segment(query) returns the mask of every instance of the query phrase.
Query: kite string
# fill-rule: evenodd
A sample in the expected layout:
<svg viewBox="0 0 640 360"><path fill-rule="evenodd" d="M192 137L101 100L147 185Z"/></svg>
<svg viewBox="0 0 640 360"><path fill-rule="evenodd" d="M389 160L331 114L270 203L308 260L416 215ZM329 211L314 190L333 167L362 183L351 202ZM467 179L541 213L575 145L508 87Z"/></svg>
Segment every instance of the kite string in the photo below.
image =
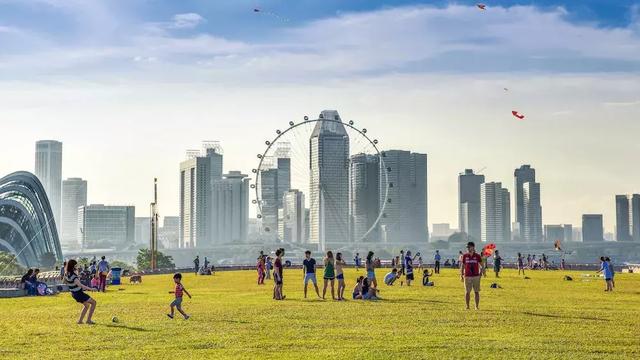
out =
<svg viewBox="0 0 640 360"><path fill-rule="evenodd" d="M18 257L30 244L44 229L44 228L48 226L49 224L53 219L53 217L51 217L47 223L40 228L40 229L31 239L19 252L15 254L14 259L13 259L7 263L5 267L2 271L1 273L4 273L13 262L14 261L18 259Z"/></svg>

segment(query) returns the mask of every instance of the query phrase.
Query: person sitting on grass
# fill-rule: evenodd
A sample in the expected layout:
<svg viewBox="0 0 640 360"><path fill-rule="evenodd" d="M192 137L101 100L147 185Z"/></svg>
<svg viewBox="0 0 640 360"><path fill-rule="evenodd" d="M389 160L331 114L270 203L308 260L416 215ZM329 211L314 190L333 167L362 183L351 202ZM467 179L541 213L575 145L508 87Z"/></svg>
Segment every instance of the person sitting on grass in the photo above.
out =
<svg viewBox="0 0 640 360"><path fill-rule="evenodd" d="M431 282L429 281L429 277L433 275L434 272L429 272L429 269L424 269L423 274L423 282L422 280L423 286L431 286L435 285Z"/></svg>
<svg viewBox="0 0 640 360"><path fill-rule="evenodd" d="M387 273L384 278L384 283L388 286L393 286L394 283L400 276L397 269L395 268L393 268L391 272Z"/></svg>
<svg viewBox="0 0 640 360"><path fill-rule="evenodd" d="M364 279L364 276L360 276L356 281L356 285L354 287L352 294L353 299L362 299L362 287Z"/></svg>
<svg viewBox="0 0 640 360"><path fill-rule="evenodd" d="M191 296L181 283L182 276L180 273L176 273L173 278L175 285L175 290L168 293L175 294L175 298L170 305L170 314L166 314L170 319L174 319L175 309L177 309L183 316L185 320L189 320L189 316L183 311L181 306L183 298L183 293L191 298Z"/></svg>
<svg viewBox="0 0 640 360"><path fill-rule="evenodd" d="M28 269L27 274L23 275L20 281L20 287L26 291L27 295L32 295L32 292L34 288L35 288L31 282L31 278L33 274L33 269Z"/></svg>
<svg viewBox="0 0 640 360"><path fill-rule="evenodd" d="M87 315L86 324L94 324L92 317L96 307L97 302L84 292L83 290L90 291L99 291L95 288L91 288L82 284L79 279L76 273L76 268L77 262L73 259L67 261L67 266L65 276L65 284L67 284L72 298L77 302L83 304L83 308L79 317L78 324L83 324L84 317Z"/></svg>
<svg viewBox="0 0 640 360"><path fill-rule="evenodd" d="M379 300L381 299L377 296L378 292L378 291L376 287L372 286L372 284L369 280L365 278L362 283L362 289L361 293L362 295L362 299L367 300Z"/></svg>

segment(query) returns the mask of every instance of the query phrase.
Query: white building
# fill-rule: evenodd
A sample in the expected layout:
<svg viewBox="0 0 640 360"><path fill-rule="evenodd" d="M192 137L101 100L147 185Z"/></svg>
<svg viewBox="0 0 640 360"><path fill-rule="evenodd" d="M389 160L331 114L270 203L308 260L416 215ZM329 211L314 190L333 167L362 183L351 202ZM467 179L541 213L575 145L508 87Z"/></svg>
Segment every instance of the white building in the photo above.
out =
<svg viewBox="0 0 640 360"><path fill-rule="evenodd" d="M100 204L91 204L93 205L81 206L78 210L79 241L84 249L98 248L103 249L107 248L124 249L129 247L135 244L135 206L107 206Z"/></svg>
<svg viewBox="0 0 640 360"><path fill-rule="evenodd" d="M151 217L135 217L135 244L140 245L145 245L149 246L150 242L151 234Z"/></svg>
<svg viewBox="0 0 640 360"><path fill-rule="evenodd" d="M494 242L501 243L510 241L511 232L510 229L510 196L508 190L502 187L501 182L489 182L481 185L481 242Z"/></svg>
<svg viewBox="0 0 640 360"><path fill-rule="evenodd" d="M158 239L160 244L166 249L174 249L179 247L179 234L180 220L179 216L165 216L163 219L163 225L158 230Z"/></svg>
<svg viewBox="0 0 640 360"><path fill-rule="evenodd" d="M50 203L58 232L60 235L61 217L61 202L62 180L62 142L51 140L42 140L36 142L35 163L35 175L38 177L44 188Z"/></svg>
<svg viewBox="0 0 640 360"><path fill-rule="evenodd" d="M350 163L349 204L349 213L351 241L356 242L362 241L373 242L379 241L379 232L377 227L372 229L376 222L380 214L380 163L377 155L364 154L362 153L351 156Z"/></svg>
<svg viewBox="0 0 640 360"><path fill-rule="evenodd" d="M211 216L210 212L211 194L211 187L214 180L221 179L222 175L223 161L222 149L217 146L205 148L204 157L198 151L188 151L188 159L180 163L180 229L179 244L181 248L207 247L212 244L212 236L209 228Z"/></svg>
<svg viewBox="0 0 640 360"><path fill-rule="evenodd" d="M284 194L283 198L282 221L282 232L281 237L284 241L302 244L307 242L305 216L305 196L300 190L292 189Z"/></svg>
<svg viewBox="0 0 640 360"><path fill-rule="evenodd" d="M79 245L78 240L78 207L87 205L87 181L80 178L70 178L63 181L62 186L62 211L60 228L61 238L61 243L67 246L74 246Z"/></svg>
<svg viewBox="0 0 640 360"><path fill-rule="evenodd" d="M211 245L242 243L247 241L248 224L249 214L248 208L249 204L249 180L247 176L239 171L231 171L221 179L213 180L210 226L211 230Z"/></svg>
<svg viewBox="0 0 640 360"><path fill-rule="evenodd" d="M458 178L459 214L459 227L460 231L467 234L472 241L478 241L481 236L481 210L480 212L481 200L480 189L485 180L484 175L474 174L473 169L465 169L465 172L460 174Z"/></svg>

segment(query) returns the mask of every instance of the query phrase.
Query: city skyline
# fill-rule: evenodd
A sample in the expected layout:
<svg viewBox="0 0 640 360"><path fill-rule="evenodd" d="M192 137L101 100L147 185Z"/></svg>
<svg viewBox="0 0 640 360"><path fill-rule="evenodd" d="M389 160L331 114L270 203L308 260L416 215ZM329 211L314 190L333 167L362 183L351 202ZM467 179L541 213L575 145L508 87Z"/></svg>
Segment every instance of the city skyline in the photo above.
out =
<svg viewBox="0 0 640 360"><path fill-rule="evenodd" d="M631 165L640 147L633 134L640 132L639 111L640 75L637 9L617 5L619 17L601 11L585 12L570 3L542 1L540 6L516 6L510 1L492 3L490 11L479 12L470 4L404 2L386 6L381 2L336 5L335 1L305 9L300 5L277 9L293 20L286 24L262 17L257 21L246 4L198 4L188 1L151 10L141 3L135 5L26 0L1 2L6 11L0 17L0 41L5 49L0 80L0 103L13 136L6 140L13 153L0 159L0 174L33 169L33 144L40 139L57 139L64 144L62 178L81 177L89 182L89 203L132 204L145 212L152 195L151 181L158 176L161 215L177 215L179 182L174 165L183 159L183 150L204 138L218 138L226 149L226 171L237 169L246 174L258 164L253 154L261 152L275 129L325 108L340 108L341 114L367 127L385 149L402 149L429 154L429 223L458 223L456 175L467 168L482 169L488 179L502 182L512 195L512 169L529 163L538 170L536 182L542 184L543 224L580 224L582 214L603 214L606 232L613 232L616 219L614 195L637 193L640 169ZM369 41L372 33L385 40L385 56L374 56L381 41ZM238 25L219 28L224 16L237 21ZM528 115L522 122L510 117L513 109ZM385 32L374 31L380 21L388 25ZM345 31L354 35L351 40L337 36ZM476 61L459 60L456 51ZM500 30L487 26L487 22L502 24ZM319 45L319 49L307 50L306 44ZM527 32L527 42L517 35ZM30 4L41 6L40 14ZM129 33L128 41L118 34Z"/></svg>

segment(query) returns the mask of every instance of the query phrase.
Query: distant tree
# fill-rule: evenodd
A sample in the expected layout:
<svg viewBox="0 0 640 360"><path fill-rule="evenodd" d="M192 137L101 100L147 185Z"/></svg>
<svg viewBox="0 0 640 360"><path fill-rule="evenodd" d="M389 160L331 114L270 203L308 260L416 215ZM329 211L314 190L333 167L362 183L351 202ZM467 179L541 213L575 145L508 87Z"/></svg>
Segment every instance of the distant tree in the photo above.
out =
<svg viewBox="0 0 640 360"><path fill-rule="evenodd" d="M466 233L462 232L457 232L448 237L448 242L453 243L463 243L468 241L468 236Z"/></svg>
<svg viewBox="0 0 640 360"><path fill-rule="evenodd" d="M449 243L446 241L442 240L438 240L433 243L433 247L436 249L449 249Z"/></svg>
<svg viewBox="0 0 640 360"><path fill-rule="evenodd" d="M135 271L135 266L132 265L124 262L122 261L115 260L110 262L110 267L113 268L121 268L124 272L124 270Z"/></svg>
<svg viewBox="0 0 640 360"><path fill-rule="evenodd" d="M40 266L43 268L47 269L51 269L55 266L56 262L56 255L51 252L45 252L47 253L43 253L40 257Z"/></svg>
<svg viewBox="0 0 640 360"><path fill-rule="evenodd" d="M151 268L150 262L151 258L151 251L148 249L140 249L137 256L137 266L138 270L150 270ZM158 251L156 252L157 264L158 269L174 269L175 267L172 256L168 256Z"/></svg>
<svg viewBox="0 0 640 360"><path fill-rule="evenodd" d="M16 257L13 254L5 252L0 252L0 275L23 275L27 270L19 264Z"/></svg>
<svg viewBox="0 0 640 360"><path fill-rule="evenodd" d="M89 262L90 262L89 258L85 257L81 257L77 259L78 267L80 268L85 266L85 265L89 266Z"/></svg>

